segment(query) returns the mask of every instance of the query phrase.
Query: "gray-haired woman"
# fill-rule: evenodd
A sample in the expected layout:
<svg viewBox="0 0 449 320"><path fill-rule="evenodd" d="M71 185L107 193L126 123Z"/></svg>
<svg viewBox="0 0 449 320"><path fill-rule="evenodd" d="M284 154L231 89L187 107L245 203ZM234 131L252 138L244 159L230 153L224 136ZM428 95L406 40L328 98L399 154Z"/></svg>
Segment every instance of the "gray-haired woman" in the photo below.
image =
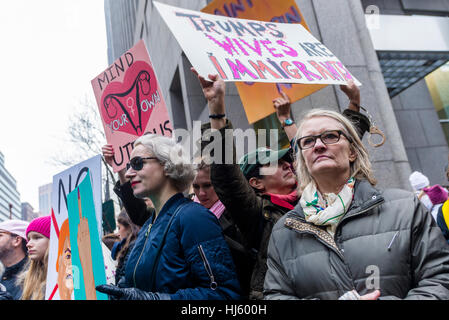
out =
<svg viewBox="0 0 449 320"><path fill-rule="evenodd" d="M300 177L302 196L299 204L277 222L270 238L267 263L268 267L264 287L264 299L362 299L366 300L383 299L449 299L449 247L431 216L412 193L395 189L379 190L374 187L375 183L368 154L351 123L338 113L325 110L311 110L303 119L297 131L298 155L297 173Z"/></svg>
<svg viewBox="0 0 449 320"><path fill-rule="evenodd" d="M130 181L135 198L149 197L154 204L155 212L142 227L126 264L124 281L118 287L110 285L97 286L97 290L106 293L112 298L126 300L195 299L239 299L239 286L232 258L218 222L214 215L204 207L184 197L182 193L189 187L194 177L193 165L185 157L181 146L171 138L150 134L138 138L135 142L126 176Z"/></svg>

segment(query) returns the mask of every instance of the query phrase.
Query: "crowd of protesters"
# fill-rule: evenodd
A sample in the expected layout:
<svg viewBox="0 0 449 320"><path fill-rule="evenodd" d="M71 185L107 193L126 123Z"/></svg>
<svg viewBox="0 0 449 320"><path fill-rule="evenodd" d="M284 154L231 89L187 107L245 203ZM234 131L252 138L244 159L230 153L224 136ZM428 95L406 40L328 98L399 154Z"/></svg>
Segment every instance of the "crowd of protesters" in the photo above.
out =
<svg viewBox="0 0 449 320"><path fill-rule="evenodd" d="M298 125L292 119L289 97L284 93L272 102L277 117L290 142L290 148L278 150L262 147L247 153L240 159L236 159L235 145L226 141L227 132L234 130L231 121L226 118L225 83L218 75L210 75L206 80L193 69L208 103L210 121L202 126L201 150L213 143L222 147L222 160L213 162L205 155L194 165L176 139L152 134L145 134L136 140L127 167L118 172L119 179L113 189L124 206L118 218L119 234L117 238L103 238L104 242L110 241L111 254L117 265L114 284L98 285L95 290L107 294L110 300L186 300L311 299L357 300L396 299L449 299L449 203L447 190L440 185L430 186L429 181L422 173L414 172L409 179L415 193L397 189L378 189L368 152L361 140L371 126L369 118L360 112L360 91L352 82L340 87L348 98L348 108L341 113L325 109L314 109L300 117ZM1 279L0 299L44 299L51 217L41 217L28 224L18 221L0 222L0 259L5 268ZM107 164L112 165L114 150L112 145L105 145L101 151ZM227 161L227 151L233 152L232 162Z"/></svg>

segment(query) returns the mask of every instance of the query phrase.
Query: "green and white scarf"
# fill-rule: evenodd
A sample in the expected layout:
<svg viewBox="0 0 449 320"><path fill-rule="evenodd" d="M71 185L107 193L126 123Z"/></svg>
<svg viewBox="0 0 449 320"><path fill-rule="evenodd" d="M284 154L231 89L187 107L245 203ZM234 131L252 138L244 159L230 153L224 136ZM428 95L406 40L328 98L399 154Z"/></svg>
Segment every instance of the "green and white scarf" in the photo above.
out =
<svg viewBox="0 0 449 320"><path fill-rule="evenodd" d="M327 226L326 230L334 237L335 230L338 223L347 211L352 201L355 181L354 178L350 178L338 195L333 193L321 195L316 186L314 181L307 185L302 194L300 201L301 206L304 212L305 218L307 222L320 226Z"/></svg>

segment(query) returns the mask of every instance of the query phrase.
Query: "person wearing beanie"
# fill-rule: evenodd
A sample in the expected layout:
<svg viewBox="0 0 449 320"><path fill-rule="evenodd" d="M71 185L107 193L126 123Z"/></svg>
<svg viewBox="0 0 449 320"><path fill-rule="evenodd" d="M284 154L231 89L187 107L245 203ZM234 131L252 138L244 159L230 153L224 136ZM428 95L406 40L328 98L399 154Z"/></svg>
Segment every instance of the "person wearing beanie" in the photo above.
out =
<svg viewBox="0 0 449 320"><path fill-rule="evenodd" d="M432 202L429 197L423 190L425 188L429 187L430 185L429 179L424 175L421 172L415 171L409 176L409 180L412 187L417 197L426 208L430 211L431 211L433 206Z"/></svg>
<svg viewBox="0 0 449 320"><path fill-rule="evenodd" d="M23 269L28 259L27 255L26 238L26 229L29 223L21 220L7 220L0 223L0 260L5 269L0 279L0 287L5 289L0 297L0 299L10 296L10 299L19 300L22 294L21 286L16 285L17 276Z"/></svg>
<svg viewBox="0 0 449 320"><path fill-rule="evenodd" d="M409 176L409 180L411 185L415 192L419 191L418 192L427 187L430 185L429 179L424 175L421 172L415 171Z"/></svg>
<svg viewBox="0 0 449 320"><path fill-rule="evenodd" d="M51 216L44 216L33 219L26 230L26 236L28 241L27 246L28 250L29 260L25 270L18 276L18 283L22 288L22 293L21 300L44 300L45 295L48 261L49 240L50 236Z"/></svg>

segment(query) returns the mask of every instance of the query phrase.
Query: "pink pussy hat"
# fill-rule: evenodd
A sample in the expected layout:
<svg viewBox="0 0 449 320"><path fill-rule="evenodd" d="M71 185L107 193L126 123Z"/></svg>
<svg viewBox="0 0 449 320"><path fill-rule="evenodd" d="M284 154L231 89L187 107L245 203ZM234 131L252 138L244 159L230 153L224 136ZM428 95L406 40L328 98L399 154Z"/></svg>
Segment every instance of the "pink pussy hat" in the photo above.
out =
<svg viewBox="0 0 449 320"><path fill-rule="evenodd" d="M26 235L26 230L29 224L28 222L20 220L14 219L12 220L8 220L1 222L0 223L0 231L6 231L10 233L15 234L27 240Z"/></svg>
<svg viewBox="0 0 449 320"><path fill-rule="evenodd" d="M448 191L441 186L439 185L434 185L434 186L422 189L427 194L431 201L433 205L435 205L443 203L448 199Z"/></svg>
<svg viewBox="0 0 449 320"><path fill-rule="evenodd" d="M26 235L28 235L28 233L32 231L37 232L45 236L45 237L50 238L50 234L51 216L42 216L44 217L39 217L31 221L26 231Z"/></svg>

